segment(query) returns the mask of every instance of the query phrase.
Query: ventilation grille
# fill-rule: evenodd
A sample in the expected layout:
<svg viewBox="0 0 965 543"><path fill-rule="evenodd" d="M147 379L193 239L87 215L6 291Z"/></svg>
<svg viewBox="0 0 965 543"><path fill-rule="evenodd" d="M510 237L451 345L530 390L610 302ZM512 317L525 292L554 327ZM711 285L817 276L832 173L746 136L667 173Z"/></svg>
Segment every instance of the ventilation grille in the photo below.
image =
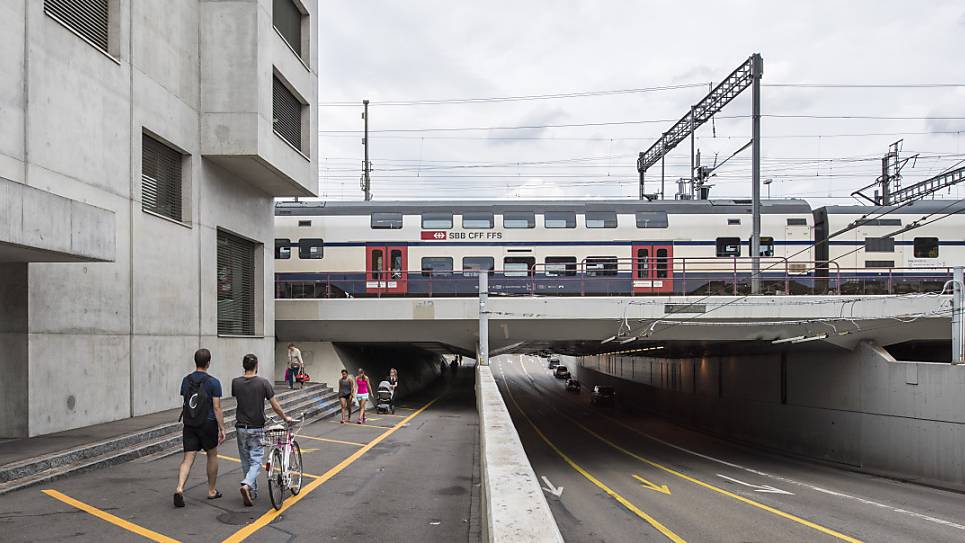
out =
<svg viewBox="0 0 965 543"><path fill-rule="evenodd" d="M183 155L160 142L147 135L142 135L142 209L168 217L178 221L183 221L182 206L182 163Z"/></svg>
<svg viewBox="0 0 965 543"><path fill-rule="evenodd" d="M296 53L300 57L302 57L302 47L301 36L302 14L292 0L274 0L273 5L273 25Z"/></svg>
<svg viewBox="0 0 965 543"><path fill-rule="evenodd" d="M255 335L255 282L254 278L255 246L252 242L219 230L217 242L217 267L218 333L224 335Z"/></svg>
<svg viewBox="0 0 965 543"><path fill-rule="evenodd" d="M277 77L273 77L273 102L274 130L282 137L298 149L302 150L301 125L301 118L302 104Z"/></svg>
<svg viewBox="0 0 965 543"><path fill-rule="evenodd" d="M44 0L44 8L47 13L79 34L104 51L108 51L109 21L109 15L108 0Z"/></svg>

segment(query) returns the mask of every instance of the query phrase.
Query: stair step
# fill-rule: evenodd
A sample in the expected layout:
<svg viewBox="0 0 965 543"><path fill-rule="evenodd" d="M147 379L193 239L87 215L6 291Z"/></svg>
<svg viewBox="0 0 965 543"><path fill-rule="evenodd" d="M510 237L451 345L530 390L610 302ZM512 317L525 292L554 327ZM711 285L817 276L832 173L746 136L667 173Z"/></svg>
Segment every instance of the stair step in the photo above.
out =
<svg viewBox="0 0 965 543"><path fill-rule="evenodd" d="M63 451L52 453L43 457L21 461L0 466L0 495L24 487L82 472L118 464L141 458L145 460L161 458L179 452L181 423L174 422ZM300 414L304 410L307 423L335 414L340 407L335 392L323 384L314 384L302 389L275 394L284 410ZM225 422L228 436L234 436L234 406L229 417L226 413ZM265 413L272 412L269 406Z"/></svg>

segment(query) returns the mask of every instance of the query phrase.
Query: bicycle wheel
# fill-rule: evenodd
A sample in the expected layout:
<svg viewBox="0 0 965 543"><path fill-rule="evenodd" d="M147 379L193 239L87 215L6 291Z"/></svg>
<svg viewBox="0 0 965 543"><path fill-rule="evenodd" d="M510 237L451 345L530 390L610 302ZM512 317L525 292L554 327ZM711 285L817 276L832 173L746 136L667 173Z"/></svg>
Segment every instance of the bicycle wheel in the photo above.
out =
<svg viewBox="0 0 965 543"><path fill-rule="evenodd" d="M299 444L293 441L292 446L291 455L289 459L289 472L290 484L289 488L292 494L293 495L297 495L301 489L303 477L303 472L302 455Z"/></svg>
<svg viewBox="0 0 965 543"><path fill-rule="evenodd" d="M279 449L275 448L271 450L270 457L266 472L268 483L269 496L272 504L275 510L280 510L283 504L285 488L283 477L283 468L282 455Z"/></svg>

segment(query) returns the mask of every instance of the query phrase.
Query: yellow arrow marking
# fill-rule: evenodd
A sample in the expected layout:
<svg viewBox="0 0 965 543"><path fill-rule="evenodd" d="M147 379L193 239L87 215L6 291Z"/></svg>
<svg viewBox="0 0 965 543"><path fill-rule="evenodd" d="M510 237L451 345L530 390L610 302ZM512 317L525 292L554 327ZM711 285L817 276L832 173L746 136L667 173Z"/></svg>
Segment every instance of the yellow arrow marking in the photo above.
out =
<svg viewBox="0 0 965 543"><path fill-rule="evenodd" d="M636 474L632 476L646 487L650 489L667 495L671 495L671 492L667 484L659 486L647 480Z"/></svg>

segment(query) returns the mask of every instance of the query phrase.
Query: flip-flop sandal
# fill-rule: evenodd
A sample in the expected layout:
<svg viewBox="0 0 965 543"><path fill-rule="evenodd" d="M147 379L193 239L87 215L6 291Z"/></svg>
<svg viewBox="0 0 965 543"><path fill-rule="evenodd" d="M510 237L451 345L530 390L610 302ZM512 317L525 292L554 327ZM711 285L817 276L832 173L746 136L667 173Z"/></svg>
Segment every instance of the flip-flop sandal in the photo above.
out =
<svg viewBox="0 0 965 543"><path fill-rule="evenodd" d="M182 508L186 506L185 505L184 498L182 493L175 493L173 496L174 506L178 508Z"/></svg>
<svg viewBox="0 0 965 543"><path fill-rule="evenodd" d="M223 495L220 491L216 491L216 494L212 496L207 496L207 499L210 500L218 499L223 497Z"/></svg>

